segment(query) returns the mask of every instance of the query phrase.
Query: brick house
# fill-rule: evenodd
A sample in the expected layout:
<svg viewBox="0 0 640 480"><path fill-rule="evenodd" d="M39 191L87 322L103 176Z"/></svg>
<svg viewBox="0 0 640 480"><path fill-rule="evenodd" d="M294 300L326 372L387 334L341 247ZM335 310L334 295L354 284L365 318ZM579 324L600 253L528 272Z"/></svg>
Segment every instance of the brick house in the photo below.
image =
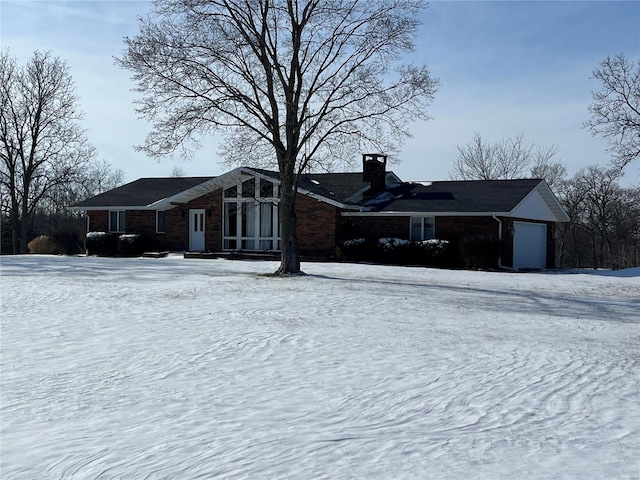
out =
<svg viewBox="0 0 640 480"><path fill-rule="evenodd" d="M358 238L394 238L417 241L433 238L453 240L471 236L487 236L501 241L503 247L497 265L515 269L554 267L555 223L568 221L568 217L543 179L477 181L403 182L393 172L386 171L386 155L363 155L363 172L344 173L304 174L299 180L297 201L298 235L301 255L313 258L334 258L337 246L343 241ZM240 167L217 177L142 178L69 207L87 212L87 231L98 231L143 234L155 250L226 252L277 252L280 248L278 213L279 173L250 167Z"/></svg>

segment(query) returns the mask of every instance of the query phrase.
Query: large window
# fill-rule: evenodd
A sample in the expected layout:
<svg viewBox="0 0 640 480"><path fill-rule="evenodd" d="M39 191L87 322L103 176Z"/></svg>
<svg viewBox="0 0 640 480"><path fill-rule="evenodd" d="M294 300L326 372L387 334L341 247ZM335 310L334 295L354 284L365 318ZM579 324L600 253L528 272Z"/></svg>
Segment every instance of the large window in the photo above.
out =
<svg viewBox="0 0 640 480"><path fill-rule="evenodd" d="M280 238L278 230L273 226L278 224L278 208L277 187L273 182L263 179L252 177L245 177L236 185L230 186L224 190L223 219L223 249L228 250L271 251L280 249Z"/></svg>
<svg viewBox="0 0 640 480"><path fill-rule="evenodd" d="M126 211L123 210L119 211L109 211L109 232L117 232L122 233L126 231L126 225L125 221L126 215Z"/></svg>
<svg viewBox="0 0 640 480"><path fill-rule="evenodd" d="M435 217L411 217L410 226L410 241L420 241L435 238Z"/></svg>

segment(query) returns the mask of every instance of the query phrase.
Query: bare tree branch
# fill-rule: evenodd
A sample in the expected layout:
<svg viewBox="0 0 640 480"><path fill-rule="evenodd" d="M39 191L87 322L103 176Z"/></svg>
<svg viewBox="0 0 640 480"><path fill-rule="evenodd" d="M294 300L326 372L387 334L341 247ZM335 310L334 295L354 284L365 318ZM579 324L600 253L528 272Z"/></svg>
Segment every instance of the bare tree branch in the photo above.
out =
<svg viewBox="0 0 640 480"><path fill-rule="evenodd" d="M566 168L561 161L554 162L553 158L558 154L558 146L541 147L534 143L526 144L522 133L499 142L489 143L483 140L479 132L474 132L474 138L464 146L457 146L459 154L449 174L451 178L462 180L479 180L514 179L526 176L545 179L551 188L560 184L566 175Z"/></svg>
<svg viewBox="0 0 640 480"><path fill-rule="evenodd" d="M15 59L10 57L8 51L0 53L0 94L2 106L0 113L0 186L3 196L7 195L11 201L6 202L12 228L14 252L26 253L27 236L30 219L35 210L53 191L76 181L86 165L95 157L95 150L88 142L84 132L77 123L83 118L77 107L78 99L74 92L75 88L67 66L64 62L50 53L36 51L26 65L20 67Z"/></svg>
<svg viewBox="0 0 640 480"><path fill-rule="evenodd" d="M393 153L409 134L408 124L417 119L428 119L427 110L439 85L425 66L401 65L397 59L413 50L419 12L427 5L423 0L169 0L155 0L152 15L140 20L140 33L132 38L124 38L126 49L116 63L133 73L136 89L142 96L138 103L138 114L152 122L152 130L140 149L153 156L168 155L180 150L183 155L192 152L199 136L219 132L225 140L223 151L227 161L244 164L277 165L281 176L280 205L283 239L283 273L300 270L295 229L295 194L298 176L311 167L321 170L352 160L356 150L373 149Z"/></svg>
<svg viewBox="0 0 640 480"><path fill-rule="evenodd" d="M621 170L640 156L640 60L634 62L626 58L622 53L612 58L608 56L593 72L593 78L601 81L601 90L592 93L593 101L589 107L591 118L583 125L594 135L600 135L609 141L609 150L613 155L612 161L614 166Z"/></svg>

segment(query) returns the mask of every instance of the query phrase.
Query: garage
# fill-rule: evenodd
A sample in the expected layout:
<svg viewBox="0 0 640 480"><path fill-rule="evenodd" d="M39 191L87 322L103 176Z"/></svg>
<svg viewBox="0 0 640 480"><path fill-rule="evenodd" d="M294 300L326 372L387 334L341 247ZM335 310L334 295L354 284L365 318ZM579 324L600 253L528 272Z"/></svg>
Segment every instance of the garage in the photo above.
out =
<svg viewBox="0 0 640 480"><path fill-rule="evenodd" d="M513 268L517 270L522 269L539 269L546 268L546 247L547 227L545 224L525 222L514 222L513 253Z"/></svg>

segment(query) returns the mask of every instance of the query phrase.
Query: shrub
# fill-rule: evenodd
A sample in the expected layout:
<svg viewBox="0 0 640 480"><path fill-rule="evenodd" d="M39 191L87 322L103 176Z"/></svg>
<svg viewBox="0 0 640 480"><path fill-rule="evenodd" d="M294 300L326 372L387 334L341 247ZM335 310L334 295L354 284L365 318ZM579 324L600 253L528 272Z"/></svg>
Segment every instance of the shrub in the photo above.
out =
<svg viewBox="0 0 640 480"><path fill-rule="evenodd" d="M52 232L51 238L61 247L63 254L70 255L80 254L84 252L84 247L79 233L72 231L61 231Z"/></svg>
<svg viewBox="0 0 640 480"><path fill-rule="evenodd" d="M27 246L28 252L32 254L59 254L63 253L63 250L59 243L58 243L50 237L46 235L41 235L28 243Z"/></svg>
<svg viewBox="0 0 640 480"><path fill-rule="evenodd" d="M146 245L145 238L139 234L123 234L118 237L118 252L121 256L128 257L139 257L144 253Z"/></svg>
<svg viewBox="0 0 640 480"><path fill-rule="evenodd" d="M457 253L457 247L449 241L436 239L419 242L412 242L404 239L392 238L382 238L377 240L365 239L356 239L344 241L337 250L337 256L340 261L358 262L365 261L387 264L406 265L419 265L435 267L458 268L460 263Z"/></svg>
<svg viewBox="0 0 640 480"><path fill-rule="evenodd" d="M376 257L377 241L368 240L363 238L359 238L355 239L347 240L341 243L336 249L336 256L339 261L351 262L372 261Z"/></svg>
<svg viewBox="0 0 640 480"><path fill-rule="evenodd" d="M104 232L88 232L86 240L86 251L87 255L106 256L116 256L118 245L118 238L115 234Z"/></svg>
<svg viewBox="0 0 640 480"><path fill-rule="evenodd" d="M485 270L498 268L498 258L503 245L495 236L486 234L479 234L463 237L460 241L459 250L462 263L464 268L475 269L481 269Z"/></svg>

